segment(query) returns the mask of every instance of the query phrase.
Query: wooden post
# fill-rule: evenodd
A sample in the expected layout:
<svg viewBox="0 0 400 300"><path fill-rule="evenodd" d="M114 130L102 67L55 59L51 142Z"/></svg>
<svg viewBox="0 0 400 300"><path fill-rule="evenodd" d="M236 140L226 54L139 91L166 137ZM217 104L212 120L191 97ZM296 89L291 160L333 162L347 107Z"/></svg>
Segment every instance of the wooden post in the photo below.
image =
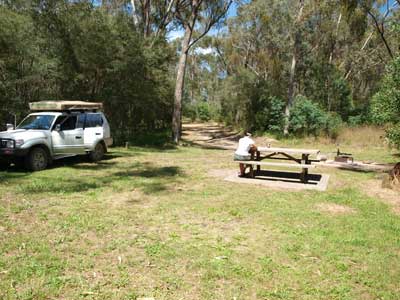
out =
<svg viewBox="0 0 400 300"><path fill-rule="evenodd" d="M303 168L301 173L300 178L302 182L303 183L307 183L308 179L308 168ZM310 162L307 154L302 154L301 164L310 164Z"/></svg>
<svg viewBox="0 0 400 300"><path fill-rule="evenodd" d="M125 148L128 149L129 149L129 142L126 142L125 144Z"/></svg>

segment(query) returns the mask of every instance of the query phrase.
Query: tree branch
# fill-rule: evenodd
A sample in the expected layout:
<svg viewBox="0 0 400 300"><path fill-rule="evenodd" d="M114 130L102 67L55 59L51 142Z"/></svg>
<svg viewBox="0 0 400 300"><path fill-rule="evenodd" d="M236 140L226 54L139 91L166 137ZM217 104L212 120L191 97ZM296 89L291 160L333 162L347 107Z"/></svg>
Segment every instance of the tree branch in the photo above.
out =
<svg viewBox="0 0 400 300"><path fill-rule="evenodd" d="M210 21L206 26L203 32L189 44L189 49L197 42L209 32L211 28L223 18L226 14L229 8L233 2L233 0L230 0L229 2L224 8L220 14L215 17L210 19Z"/></svg>
<svg viewBox="0 0 400 300"><path fill-rule="evenodd" d="M381 28L379 23L375 15L368 9L367 8L367 13L371 16L375 24L375 26L390 56L392 58L394 57L391 49L384 35L384 23L382 23L382 28Z"/></svg>

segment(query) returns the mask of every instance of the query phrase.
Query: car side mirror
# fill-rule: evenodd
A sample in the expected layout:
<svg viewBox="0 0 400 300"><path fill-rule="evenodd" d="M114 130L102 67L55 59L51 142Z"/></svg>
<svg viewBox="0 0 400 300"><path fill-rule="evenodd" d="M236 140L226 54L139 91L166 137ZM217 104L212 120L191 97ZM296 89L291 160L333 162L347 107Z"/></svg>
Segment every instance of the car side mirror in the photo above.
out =
<svg viewBox="0 0 400 300"><path fill-rule="evenodd" d="M61 124L57 124L54 129L55 131L60 132L61 130Z"/></svg>
<svg viewBox="0 0 400 300"><path fill-rule="evenodd" d="M11 131L15 129L13 124L6 124L7 131Z"/></svg>

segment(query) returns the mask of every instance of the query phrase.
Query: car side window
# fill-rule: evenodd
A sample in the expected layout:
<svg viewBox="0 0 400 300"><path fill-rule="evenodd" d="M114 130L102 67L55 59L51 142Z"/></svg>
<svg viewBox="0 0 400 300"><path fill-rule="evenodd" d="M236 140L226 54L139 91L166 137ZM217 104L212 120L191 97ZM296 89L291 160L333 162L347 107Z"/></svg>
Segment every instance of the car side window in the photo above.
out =
<svg viewBox="0 0 400 300"><path fill-rule="evenodd" d="M102 127L103 123L103 120L101 114L95 113L88 113L87 115L86 113L85 128Z"/></svg>
<svg viewBox="0 0 400 300"><path fill-rule="evenodd" d="M78 115L77 126L75 127L80 128L84 128L85 122L85 116L87 115L83 113Z"/></svg>
<svg viewBox="0 0 400 300"><path fill-rule="evenodd" d="M77 116L59 116L56 121L54 125L54 127L58 125L59 123L61 126L61 131L72 130L76 129L77 121Z"/></svg>

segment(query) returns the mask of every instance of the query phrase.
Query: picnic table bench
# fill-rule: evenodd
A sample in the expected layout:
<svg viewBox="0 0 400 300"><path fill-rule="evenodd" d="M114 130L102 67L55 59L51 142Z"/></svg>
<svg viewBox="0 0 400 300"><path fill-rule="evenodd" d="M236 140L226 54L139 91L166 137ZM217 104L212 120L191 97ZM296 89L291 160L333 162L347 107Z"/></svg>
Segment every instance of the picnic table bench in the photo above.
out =
<svg viewBox="0 0 400 300"><path fill-rule="evenodd" d="M254 178L258 174L260 174L261 170L261 166L283 167L288 168L301 168L300 179L302 183L307 183L308 179L308 170L317 166L310 163L320 161L317 159L310 159L310 155L318 155L320 151L315 149L297 149L287 148L265 147L258 147L256 153L252 153L251 161L235 161L250 167L250 176ZM265 159L278 160L292 161L296 163L271 162L271 161L266 162ZM296 155L301 155L301 159L294 156ZM256 172L254 172L253 166L256 166ZM263 157L261 153L265 154Z"/></svg>

